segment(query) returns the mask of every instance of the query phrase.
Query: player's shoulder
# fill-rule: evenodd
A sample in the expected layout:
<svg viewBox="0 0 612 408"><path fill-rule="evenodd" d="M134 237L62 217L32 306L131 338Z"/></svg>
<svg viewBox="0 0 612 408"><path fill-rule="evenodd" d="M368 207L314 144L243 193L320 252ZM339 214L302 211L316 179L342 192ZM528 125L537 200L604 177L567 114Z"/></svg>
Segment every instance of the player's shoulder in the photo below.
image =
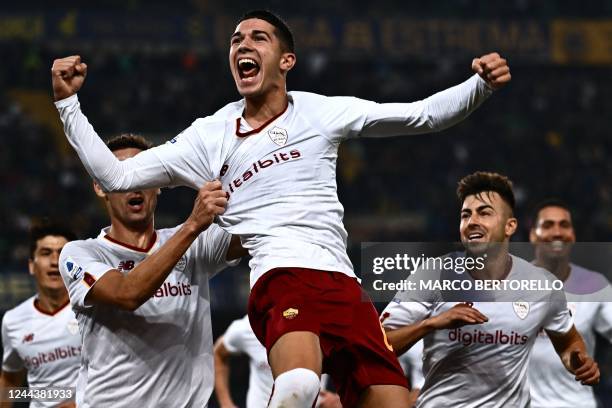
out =
<svg viewBox="0 0 612 408"><path fill-rule="evenodd" d="M76 256L81 255L85 253L91 253L96 251L101 246L97 239L90 238L82 240L76 240L66 243L62 249L60 257L64 259L69 256Z"/></svg>
<svg viewBox="0 0 612 408"><path fill-rule="evenodd" d="M592 293L609 288L610 282L604 274L597 272L575 264L571 263L571 270L570 275L565 284L565 289L570 292L580 294L585 294Z"/></svg>
<svg viewBox="0 0 612 408"><path fill-rule="evenodd" d="M34 301L36 297L35 295L20 303L11 309L5 312L2 320L2 324L9 329L15 325L27 319L32 314Z"/></svg>
<svg viewBox="0 0 612 408"><path fill-rule="evenodd" d="M299 107L307 107L317 109L327 109L331 106L345 107L351 103L358 100L358 98L351 96L328 96L310 92L300 91L289 91L288 95L295 105Z"/></svg>
<svg viewBox="0 0 612 408"><path fill-rule="evenodd" d="M554 274L545 269L534 264L524 259L514 255L510 255L513 263L512 267L513 271L518 275L517 278L520 279L534 279L555 280L557 279Z"/></svg>
<svg viewBox="0 0 612 408"><path fill-rule="evenodd" d="M215 125L221 123L225 124L229 120L233 120L237 117L240 117L244 108L244 100L240 100L233 102L229 103L210 115L196 119L192 125L198 130L206 130L207 127Z"/></svg>

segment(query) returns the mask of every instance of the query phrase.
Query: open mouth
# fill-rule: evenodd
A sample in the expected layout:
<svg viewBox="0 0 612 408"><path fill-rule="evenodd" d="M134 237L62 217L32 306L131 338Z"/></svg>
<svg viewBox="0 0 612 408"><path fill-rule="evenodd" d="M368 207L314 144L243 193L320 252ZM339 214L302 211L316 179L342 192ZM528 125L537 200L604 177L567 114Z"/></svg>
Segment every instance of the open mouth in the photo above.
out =
<svg viewBox="0 0 612 408"><path fill-rule="evenodd" d="M139 211L143 208L144 198L140 197L134 197L128 200L128 204L129 208L135 211Z"/></svg>
<svg viewBox="0 0 612 408"><path fill-rule="evenodd" d="M250 58L239 58L237 64L239 77L244 80L248 80L254 77L259 73L260 69L259 64L254 60Z"/></svg>
<svg viewBox="0 0 612 408"><path fill-rule="evenodd" d="M484 238L484 234L480 232L473 232L469 234L468 235L468 240L470 241L483 239Z"/></svg>
<svg viewBox="0 0 612 408"><path fill-rule="evenodd" d="M57 278L61 278L61 275L59 271L50 271L46 274L50 277Z"/></svg>

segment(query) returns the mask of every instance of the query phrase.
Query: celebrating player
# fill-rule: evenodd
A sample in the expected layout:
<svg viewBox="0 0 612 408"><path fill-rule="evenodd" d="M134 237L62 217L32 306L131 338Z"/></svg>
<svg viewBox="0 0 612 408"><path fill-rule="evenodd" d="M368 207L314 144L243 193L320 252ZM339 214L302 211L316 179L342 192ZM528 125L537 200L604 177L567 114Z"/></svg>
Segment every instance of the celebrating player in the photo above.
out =
<svg viewBox="0 0 612 408"><path fill-rule="evenodd" d="M528 356L541 328L545 329L565 368L584 384L596 384L599 380L599 371L596 363L592 360L580 335L574 326L564 298L546 297L551 300L532 302L521 301L460 303L440 301L440 293L427 293L427 298L417 299L410 291L397 293L396 301L390 303L383 313L383 323L392 346L400 353L419 339L424 338L424 360L425 382L417 402L417 407L522 407L529 406L529 391L526 378ZM516 230L517 222L513 215L515 201L511 182L505 177L494 173L478 172L461 179L457 192L461 206L460 239L470 254L486 257L483 268L455 275L470 280L550 280L548 272L508 253L509 240Z"/></svg>
<svg viewBox="0 0 612 408"><path fill-rule="evenodd" d="M81 345L77 320L69 305L68 293L61 278L58 267L60 252L66 243L76 238L73 232L64 226L53 222L44 221L31 227L29 270L36 280L37 294L5 313L2 322L2 337L3 355L0 388L23 387L26 376L30 388L47 387L60 387L75 388L81 353ZM57 406L57 402L32 400L30 408ZM74 407L74 401L66 401L59 406L65 408ZM65 395L62 399L73 400L75 395ZM0 403L1 408L9 407L10 403Z"/></svg>
<svg viewBox="0 0 612 408"><path fill-rule="evenodd" d="M463 120L497 89L511 80L506 60L495 53L474 59L471 66L477 74L461 84L414 103L379 104L351 97L329 97L303 92L286 92L286 76L296 63L293 37L285 22L267 11L253 11L242 17L230 39L229 63L241 100L227 105L213 115L198 120L170 142L125 161L118 161L105 147L81 111L76 94L84 82L88 67L77 55L54 61L52 71L54 98L68 137L92 177L107 191L116 191L179 185L197 188L206 181L219 177L229 196L228 212L218 217L220 227L239 236L252 256L249 319L255 333L267 350L275 384L270 406L310 407L317 397L321 371L329 372L346 407L405 407L408 402L407 384L396 358L385 342L376 311L370 302L365 302L346 251L347 235L342 223L343 208L338 199L335 179L338 144L345 139L360 136L385 136L418 134L442 130Z"/></svg>
<svg viewBox="0 0 612 408"><path fill-rule="evenodd" d="M236 239L232 241L231 236L212 223L213 217L223 213L227 200L217 180L204 185L199 191L191 214L183 224L175 228L154 230L154 215L159 189L150 189L125 193L105 193L95 184L96 194L103 199L111 220L111 226L102 230L98 238L72 242L63 249L60 259L60 269L81 329L83 356L77 386L77 406L82 407L161 407L206 406L213 387L212 332L210 318L208 279L227 265L226 259L238 258L242 250ZM120 161L136 156L150 147L149 143L140 136L123 135L109 141L108 147Z"/></svg>
<svg viewBox="0 0 612 408"><path fill-rule="evenodd" d="M536 208L534 222L530 232L530 241L535 244L535 257L534 264L550 271L563 281L568 304L573 316L575 325L585 341L586 349L590 355L595 355L596 332L609 341L612 337L612 303L607 302L593 301L593 296L604 291L611 292L609 282L602 274L588 270L570 262L571 245L577 240L569 207L561 201L552 199L539 204ZM532 399L531 406L535 408L546 407L571 408L575 407L596 408L597 404L592 388L580 386L557 359L551 357L555 351L544 333L540 333L535 342L530 361L528 373Z"/></svg>

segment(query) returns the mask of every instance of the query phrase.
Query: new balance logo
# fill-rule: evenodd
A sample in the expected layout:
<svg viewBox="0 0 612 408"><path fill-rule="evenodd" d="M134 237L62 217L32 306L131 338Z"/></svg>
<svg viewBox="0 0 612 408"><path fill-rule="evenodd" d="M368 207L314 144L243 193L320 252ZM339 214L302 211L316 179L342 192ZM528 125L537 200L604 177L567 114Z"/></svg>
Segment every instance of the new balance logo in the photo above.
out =
<svg viewBox="0 0 612 408"><path fill-rule="evenodd" d="M25 335L23 338L22 343L28 343L33 341L34 337L34 333L32 333Z"/></svg>
<svg viewBox="0 0 612 408"><path fill-rule="evenodd" d="M132 260L129 260L125 261L121 261L118 266L117 269L125 271L128 271L133 269L135 265L135 262Z"/></svg>

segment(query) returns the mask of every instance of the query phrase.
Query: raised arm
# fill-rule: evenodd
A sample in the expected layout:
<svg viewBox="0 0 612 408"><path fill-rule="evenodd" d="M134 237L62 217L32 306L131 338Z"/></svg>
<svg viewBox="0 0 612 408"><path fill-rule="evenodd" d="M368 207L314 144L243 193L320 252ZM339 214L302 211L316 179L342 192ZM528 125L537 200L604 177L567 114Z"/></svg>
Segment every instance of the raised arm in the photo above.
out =
<svg viewBox="0 0 612 408"><path fill-rule="evenodd" d="M87 73L87 65L81 61L79 55L54 60L52 71L52 84L55 103L64 126L64 130L68 140L79 156L86 169L93 179L106 191L125 191L161 187L172 185L188 185L196 188L188 177L184 177L186 172L172 172L174 167L188 167L183 164L187 156L193 152L186 153L184 147L180 147L175 144L167 144L145 151L133 158L121 161L116 158L101 139L80 109L80 104L76 94L83 84Z"/></svg>
<svg viewBox="0 0 612 408"><path fill-rule="evenodd" d="M443 130L460 122L480 106L494 91L509 82L511 78L508 63L495 52L473 60L472 69L476 74L464 82L440 92L420 101L409 103L398 103L372 104L367 107L367 115L360 134L366 137L380 137L426 133Z"/></svg>

